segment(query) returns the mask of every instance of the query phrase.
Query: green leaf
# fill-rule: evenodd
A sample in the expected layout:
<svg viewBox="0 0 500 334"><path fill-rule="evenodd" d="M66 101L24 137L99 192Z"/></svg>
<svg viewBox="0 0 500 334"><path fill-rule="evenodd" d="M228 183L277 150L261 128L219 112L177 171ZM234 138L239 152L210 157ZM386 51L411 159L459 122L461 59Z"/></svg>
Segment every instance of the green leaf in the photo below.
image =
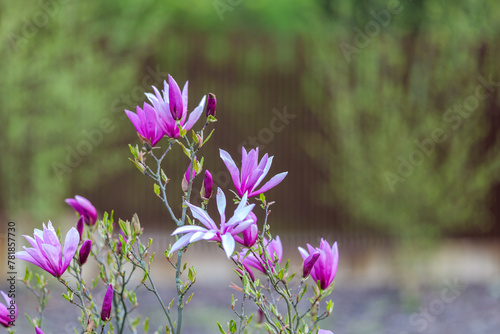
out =
<svg viewBox="0 0 500 334"><path fill-rule="evenodd" d="M156 182L154 185L154 193L158 196L160 196L160 188L158 184Z"/></svg>
<svg viewBox="0 0 500 334"><path fill-rule="evenodd" d="M144 321L144 330L145 334L147 334L147 332L149 329L149 319L147 316Z"/></svg>
<svg viewBox="0 0 500 334"><path fill-rule="evenodd" d="M217 120L214 116L210 115L208 117L208 121L209 123L216 122Z"/></svg>
<svg viewBox="0 0 500 334"><path fill-rule="evenodd" d="M133 155L136 158L134 159L138 159L138 146L134 147L130 144L128 144L130 151Z"/></svg>
<svg viewBox="0 0 500 334"><path fill-rule="evenodd" d="M146 169L143 164L139 163L137 160L133 160L130 158L128 158L136 167L139 171L144 174L144 173Z"/></svg>
<svg viewBox="0 0 500 334"><path fill-rule="evenodd" d="M222 334L226 334L221 324L217 321L217 324L219 329L221 333Z"/></svg>
<svg viewBox="0 0 500 334"><path fill-rule="evenodd" d="M237 331L237 326L236 321L232 320L229 323L229 329L231 333L236 333Z"/></svg>
<svg viewBox="0 0 500 334"><path fill-rule="evenodd" d="M179 141L176 142L181 146L181 147L186 156L191 160L191 154L189 150Z"/></svg>
<svg viewBox="0 0 500 334"><path fill-rule="evenodd" d="M264 193L261 193L259 196L260 201L263 203L264 206L266 203L266 201Z"/></svg>
<svg viewBox="0 0 500 334"><path fill-rule="evenodd" d="M162 180L166 183L168 182L168 178L166 174L163 170L162 168L161 171L161 176Z"/></svg>
<svg viewBox="0 0 500 334"><path fill-rule="evenodd" d="M328 314L331 314L333 310L334 304L332 300L329 300L327 303L327 308L326 306Z"/></svg>
<svg viewBox="0 0 500 334"><path fill-rule="evenodd" d="M208 136L203 142L203 145L202 146L210 139L215 130L216 129L212 129L212 130ZM210 115L209 117L211 117Z"/></svg>
<svg viewBox="0 0 500 334"><path fill-rule="evenodd" d="M192 138L194 143L198 142L198 138L194 130L192 130Z"/></svg>
<svg viewBox="0 0 500 334"><path fill-rule="evenodd" d="M187 133L187 130L181 127L180 126L179 133L181 137L185 137Z"/></svg>

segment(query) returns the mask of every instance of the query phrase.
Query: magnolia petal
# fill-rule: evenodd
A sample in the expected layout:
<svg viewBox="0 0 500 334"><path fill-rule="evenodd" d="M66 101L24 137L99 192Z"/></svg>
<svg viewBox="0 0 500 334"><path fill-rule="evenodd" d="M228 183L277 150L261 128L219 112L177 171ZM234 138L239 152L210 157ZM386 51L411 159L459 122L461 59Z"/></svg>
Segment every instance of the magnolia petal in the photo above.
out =
<svg viewBox="0 0 500 334"><path fill-rule="evenodd" d="M240 188L239 171L234 161L228 152L224 151L225 150L220 149L220 156L230 173L234 184L239 193L240 192Z"/></svg>
<svg viewBox="0 0 500 334"><path fill-rule="evenodd" d="M187 226L182 226L177 228L171 235L176 235L182 233L190 233L203 232L207 232L207 229L203 227L199 226L191 225L185 225Z"/></svg>
<svg viewBox="0 0 500 334"><path fill-rule="evenodd" d="M172 247L170 251L170 254L184 247L190 243L191 233L190 233L183 236L176 241Z"/></svg>
<svg viewBox="0 0 500 334"><path fill-rule="evenodd" d="M233 254L235 247L235 241L232 235L228 233L221 236L221 240L223 248L224 249L228 259L229 259L232 254Z"/></svg>
<svg viewBox="0 0 500 334"><path fill-rule="evenodd" d="M274 176L265 184L259 190L254 192L249 195L251 196L255 196L265 192L271 189L277 185L285 178L288 173L289 172L283 172Z"/></svg>
<svg viewBox="0 0 500 334"><path fill-rule="evenodd" d="M61 270L62 270L61 274L64 272L69 265L75 254L79 243L80 238L78 232L73 226L68 232L65 239L63 252L64 258L64 262L63 262Z"/></svg>
<svg viewBox="0 0 500 334"><path fill-rule="evenodd" d="M194 125L198 120L203 112L205 104L206 96L205 97L204 95L199 104L190 114L187 121L183 126L184 129L189 131Z"/></svg>
<svg viewBox="0 0 500 334"><path fill-rule="evenodd" d="M210 230L216 230L218 229L215 223L212 219L207 213L207 212L202 209L191 204L186 202L187 206L190 208L194 218L197 219Z"/></svg>
<svg viewBox="0 0 500 334"><path fill-rule="evenodd" d="M221 219L221 226L225 225L226 218L225 217L226 202L226 198L224 193L220 187L217 190L216 200L217 202L217 206Z"/></svg>

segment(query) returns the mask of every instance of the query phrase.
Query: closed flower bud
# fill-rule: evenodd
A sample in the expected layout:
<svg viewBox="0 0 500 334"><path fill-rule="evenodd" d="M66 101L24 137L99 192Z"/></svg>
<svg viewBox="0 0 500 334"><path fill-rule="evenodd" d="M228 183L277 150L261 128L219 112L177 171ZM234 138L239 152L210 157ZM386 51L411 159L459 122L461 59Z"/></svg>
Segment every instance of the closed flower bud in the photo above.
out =
<svg viewBox="0 0 500 334"><path fill-rule="evenodd" d="M207 104L206 113L206 117L211 116L215 117L216 113L216 103L217 105L216 97L213 93L209 93L208 96L209 96Z"/></svg>
<svg viewBox="0 0 500 334"><path fill-rule="evenodd" d="M44 334L44 333L40 328L36 327L35 328L36 334Z"/></svg>
<svg viewBox="0 0 500 334"><path fill-rule="evenodd" d="M80 237L80 242L82 239L84 228L85 223L84 218L85 217L81 216L78 221L76 227L76 228L78 232Z"/></svg>
<svg viewBox="0 0 500 334"><path fill-rule="evenodd" d="M92 244L91 240L85 240L82 245L79 252L79 264L82 265L86 263L88 257L91 250Z"/></svg>
<svg viewBox="0 0 500 334"><path fill-rule="evenodd" d="M196 171L194 168L194 164L198 163L195 156L193 163L193 164L190 163L184 175L181 185L183 191L186 192L188 191L190 181L191 181L192 177L193 179L196 175Z"/></svg>
<svg viewBox="0 0 500 334"><path fill-rule="evenodd" d="M103 321L107 321L110 319L112 303L113 299L113 288L112 284L110 284L105 294L101 310L101 320Z"/></svg>
<svg viewBox="0 0 500 334"><path fill-rule="evenodd" d="M201 193L200 193L202 198L205 199L205 200L210 198L212 194L213 186L213 179L211 173L207 170L206 169L205 174L204 181L202 186Z"/></svg>

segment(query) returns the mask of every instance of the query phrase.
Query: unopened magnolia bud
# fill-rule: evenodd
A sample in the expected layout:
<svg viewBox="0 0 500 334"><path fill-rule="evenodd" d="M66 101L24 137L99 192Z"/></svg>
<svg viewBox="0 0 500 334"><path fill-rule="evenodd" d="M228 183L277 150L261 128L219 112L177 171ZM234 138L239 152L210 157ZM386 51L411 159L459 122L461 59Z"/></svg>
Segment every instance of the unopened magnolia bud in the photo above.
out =
<svg viewBox="0 0 500 334"><path fill-rule="evenodd" d="M211 116L215 117L216 113L216 105L217 103L215 94L209 92L208 97L209 95L208 99L206 111L206 117Z"/></svg>
<svg viewBox="0 0 500 334"><path fill-rule="evenodd" d="M88 257L91 250L92 244L91 240L85 240L82 245L79 252L79 264L82 265L86 263Z"/></svg>
<svg viewBox="0 0 500 334"><path fill-rule="evenodd" d="M211 197L213 188L213 179L211 174L207 169L205 172L205 176L204 180L200 194L203 199L208 199Z"/></svg>
<svg viewBox="0 0 500 334"><path fill-rule="evenodd" d="M107 321L110 319L112 303L113 301L113 286L110 284L105 294L101 310L101 320L103 321Z"/></svg>
<svg viewBox="0 0 500 334"><path fill-rule="evenodd" d="M81 241L82 239L84 228L85 223L84 218L85 217L81 216L78 221L76 227L77 230L79 234L80 238Z"/></svg>
<svg viewBox="0 0 500 334"><path fill-rule="evenodd" d="M35 327L36 334L44 334L44 333L39 327Z"/></svg>
<svg viewBox="0 0 500 334"><path fill-rule="evenodd" d="M195 156L193 163L192 164L190 163L184 175L181 185L183 191L186 192L188 191L190 181L191 181L192 177L193 179L196 175L196 171L194 168L194 164L198 163Z"/></svg>
<svg viewBox="0 0 500 334"><path fill-rule="evenodd" d="M132 218L132 222L135 233L138 235L141 233L141 227L139 219L137 215L138 214L134 214Z"/></svg>

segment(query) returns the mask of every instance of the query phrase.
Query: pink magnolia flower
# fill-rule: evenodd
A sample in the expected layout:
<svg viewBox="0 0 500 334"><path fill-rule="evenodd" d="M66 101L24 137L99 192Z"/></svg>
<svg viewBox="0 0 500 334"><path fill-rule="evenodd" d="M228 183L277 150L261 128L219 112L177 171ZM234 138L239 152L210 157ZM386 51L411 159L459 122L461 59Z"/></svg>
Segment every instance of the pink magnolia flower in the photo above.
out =
<svg viewBox="0 0 500 334"><path fill-rule="evenodd" d="M65 238L64 249L62 249L60 242L54 229L50 220L47 227L43 223L43 231L36 229L34 231L34 238L24 235L27 240L31 244L32 248L23 247L26 251L18 251L15 256L19 259L27 261L39 267L56 277L60 277L65 272L76 252L80 238L77 230L73 227L69 230Z"/></svg>
<svg viewBox="0 0 500 334"><path fill-rule="evenodd" d="M220 156L224 162L230 173L237 192L240 197L246 192L249 193L248 197L258 195L267 191L279 184L284 179L287 174L287 171L274 176L265 184L261 188L257 190L259 185L267 175L272 164L273 157L268 157L268 154L265 154L259 163L258 159L259 149L253 149L248 152L242 146L242 159L241 172L238 168L229 153L221 149L220 150Z"/></svg>
<svg viewBox="0 0 500 334"><path fill-rule="evenodd" d="M252 267L263 273L266 273L266 269L269 270L274 271L275 263L275 259L279 263L281 263L283 254L283 250L281 241L278 235L276 238L270 241L264 238L264 244L265 250L268 256L261 254L259 259L252 253L245 258L244 257L249 250L245 248L234 257L232 258L236 260L243 259L241 262L252 278L253 280L253 273L249 267ZM265 269L264 264L266 267Z"/></svg>
<svg viewBox="0 0 500 334"><path fill-rule="evenodd" d="M80 216L84 217L85 223L90 226L94 225L97 219L97 213L95 208L88 199L78 195L76 195L75 198L69 198L64 201L71 206L75 210L80 214Z"/></svg>
<svg viewBox="0 0 500 334"><path fill-rule="evenodd" d="M157 115L155 110L152 106L144 102L142 110L138 105L136 108L136 114L128 110L124 110L130 120L134 126L142 142L147 142L153 147L159 142L164 135L164 131L159 127L157 120Z"/></svg>
<svg viewBox="0 0 500 334"><path fill-rule="evenodd" d="M189 131L199 119L203 111L205 104L206 96L204 96L198 106L190 113L189 117L187 117L188 105L188 83L187 81L181 93L174 79L169 74L169 84L164 80L164 85L163 96L157 88L153 86L155 94L149 93L145 94L152 104L157 114L157 121L160 127L167 136L176 139L180 137L178 122L185 131Z"/></svg>
<svg viewBox="0 0 500 334"><path fill-rule="evenodd" d="M228 258L233 254L235 247L235 241L234 236L240 233L253 224L253 220L247 218L249 214L255 205L254 204L246 205L247 194L244 194L243 198L234 212L233 216L226 222L225 212L226 204L226 198L222 190L218 187L217 198L217 206L221 219L219 228L212 219L204 210L189 203L186 203L191 210L193 217L198 220L204 226L192 225L182 226L176 229L171 235L186 233L176 241L172 247L171 253L182 248L191 243L201 240L210 240L220 242Z"/></svg>
<svg viewBox="0 0 500 334"><path fill-rule="evenodd" d="M7 304L0 303L0 324L5 327L9 327L13 324L17 317L17 306L11 298L9 298L7 294L6 294L2 291L0 291L0 293L3 297L6 303Z"/></svg>
<svg viewBox="0 0 500 334"><path fill-rule="evenodd" d="M337 242L335 242L331 248L330 245L325 239L321 239L320 246L319 248L315 248L308 244L307 243L308 251L300 247L298 248L301 255L304 260L308 259L312 255L316 253L320 254L314 264L310 273L315 282L320 282L320 286L323 290L329 287L334 280L337 270L339 258Z"/></svg>
<svg viewBox="0 0 500 334"><path fill-rule="evenodd" d="M105 294L101 310L101 320L103 321L107 321L110 319L112 303L113 301L113 287L110 283Z"/></svg>
<svg viewBox="0 0 500 334"><path fill-rule="evenodd" d="M317 333L318 334L333 334L333 332L328 330L319 329Z"/></svg>

